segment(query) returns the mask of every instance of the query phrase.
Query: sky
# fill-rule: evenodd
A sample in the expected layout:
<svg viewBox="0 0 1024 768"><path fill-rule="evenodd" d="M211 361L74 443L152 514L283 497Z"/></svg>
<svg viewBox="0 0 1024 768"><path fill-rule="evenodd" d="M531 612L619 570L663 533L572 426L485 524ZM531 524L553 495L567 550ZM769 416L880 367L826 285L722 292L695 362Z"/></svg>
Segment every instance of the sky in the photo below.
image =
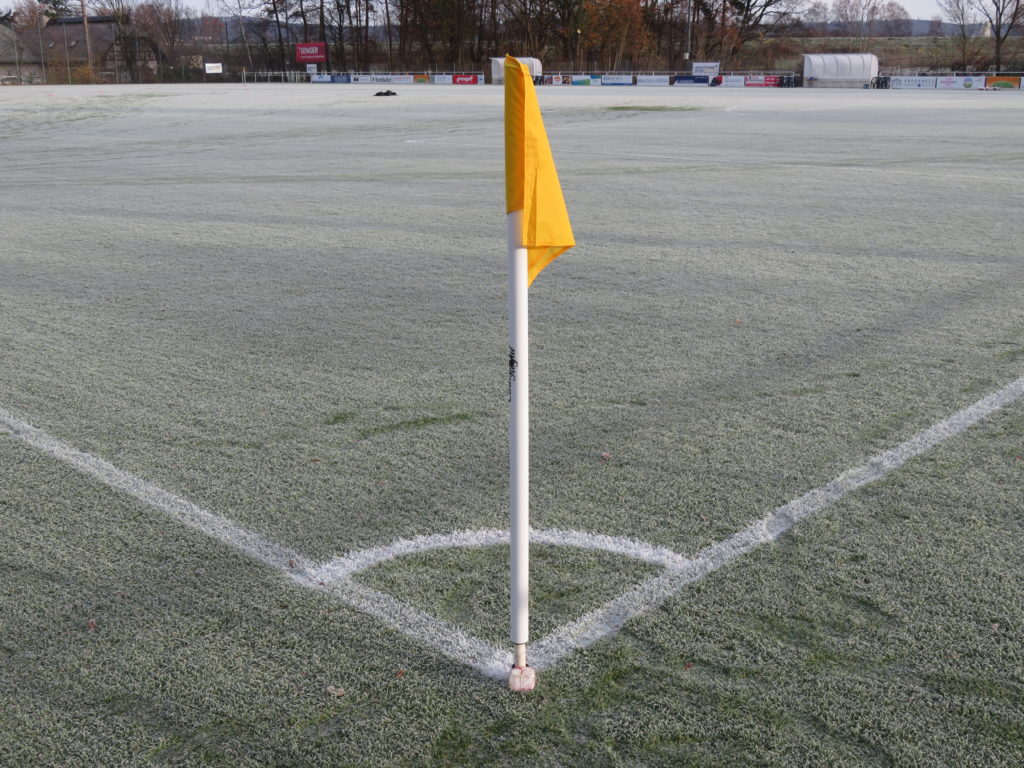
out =
<svg viewBox="0 0 1024 768"><path fill-rule="evenodd" d="M909 14L912 19L930 19L936 15L942 16L943 15L939 9L935 0L896 0L906 8Z"/></svg>

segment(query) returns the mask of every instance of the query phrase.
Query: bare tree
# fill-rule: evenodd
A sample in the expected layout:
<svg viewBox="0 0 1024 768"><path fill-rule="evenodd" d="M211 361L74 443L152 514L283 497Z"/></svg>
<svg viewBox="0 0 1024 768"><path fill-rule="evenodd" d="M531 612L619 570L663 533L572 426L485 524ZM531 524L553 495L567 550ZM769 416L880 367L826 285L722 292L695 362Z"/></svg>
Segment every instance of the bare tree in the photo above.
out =
<svg viewBox="0 0 1024 768"><path fill-rule="evenodd" d="M832 7L832 11L834 19L845 27L850 40L871 37L879 11L879 0L835 0Z"/></svg>
<svg viewBox="0 0 1024 768"><path fill-rule="evenodd" d="M220 9L228 16L236 16L240 34L246 54L249 70L251 71L255 69L247 31L247 15L257 10L258 6L246 4L243 0L220 0Z"/></svg>
<svg viewBox="0 0 1024 768"><path fill-rule="evenodd" d="M950 23L955 26L955 34L960 61L955 64L955 69L966 70L973 68L981 46L981 39L972 34L978 25L979 17L969 0L938 0L938 5Z"/></svg>
<svg viewBox="0 0 1024 768"><path fill-rule="evenodd" d="M878 16L879 30L882 35L888 37L909 37L911 33L911 21L909 13L904 6L894 0L889 0L880 6Z"/></svg>
<svg viewBox="0 0 1024 768"><path fill-rule="evenodd" d="M831 18L829 6L821 0L816 0L802 12L802 18L806 25L817 27L824 31L826 30Z"/></svg>
<svg viewBox="0 0 1024 768"><path fill-rule="evenodd" d="M181 55L181 45L183 38L183 21L186 17L186 10L181 0L150 0L137 6L134 12L135 25L156 47L160 61L178 61Z"/></svg>
<svg viewBox="0 0 1024 768"><path fill-rule="evenodd" d="M978 11L990 26L994 48L994 63L997 71L1001 70L1003 45L1007 38L1018 28L1024 24L1024 0L969 0L971 7Z"/></svg>

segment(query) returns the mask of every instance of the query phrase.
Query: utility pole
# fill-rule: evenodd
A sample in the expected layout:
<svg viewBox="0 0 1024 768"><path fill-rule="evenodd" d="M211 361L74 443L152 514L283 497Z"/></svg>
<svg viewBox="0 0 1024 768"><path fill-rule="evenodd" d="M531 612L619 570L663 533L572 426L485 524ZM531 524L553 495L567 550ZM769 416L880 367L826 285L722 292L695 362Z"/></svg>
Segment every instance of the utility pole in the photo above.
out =
<svg viewBox="0 0 1024 768"><path fill-rule="evenodd" d="M82 14L84 35L85 39L87 56L88 69L90 82L95 82L95 77L93 69L93 58L91 42L91 38L89 30L87 10L85 0L80 0Z"/></svg>
<svg viewBox="0 0 1024 768"><path fill-rule="evenodd" d="M37 9L36 13L37 19L37 33L39 42L40 56L40 60L43 78L43 84L47 85L46 62L46 50L43 45L41 34L41 27L42 13Z"/></svg>

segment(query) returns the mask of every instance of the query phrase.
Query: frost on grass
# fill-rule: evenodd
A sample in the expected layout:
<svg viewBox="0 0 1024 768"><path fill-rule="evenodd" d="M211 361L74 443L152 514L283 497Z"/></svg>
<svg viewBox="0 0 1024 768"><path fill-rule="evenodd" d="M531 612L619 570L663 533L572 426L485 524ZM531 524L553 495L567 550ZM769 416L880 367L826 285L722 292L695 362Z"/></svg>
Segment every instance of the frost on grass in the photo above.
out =
<svg viewBox="0 0 1024 768"><path fill-rule="evenodd" d="M395 559L353 575L356 581L391 595L490 642L506 643L509 618L509 551L507 545L482 548L434 551ZM556 546L532 545L531 550L531 634L537 638L547 635L558 627L602 605L636 584L661 571L660 567L617 554Z"/></svg>

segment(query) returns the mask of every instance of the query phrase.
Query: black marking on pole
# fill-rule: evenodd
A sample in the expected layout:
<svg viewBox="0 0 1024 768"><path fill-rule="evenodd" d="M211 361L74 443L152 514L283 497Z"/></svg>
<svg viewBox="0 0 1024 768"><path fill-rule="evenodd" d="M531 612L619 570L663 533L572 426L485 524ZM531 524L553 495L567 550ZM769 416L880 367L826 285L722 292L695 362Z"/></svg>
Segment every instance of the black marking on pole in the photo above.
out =
<svg viewBox="0 0 1024 768"><path fill-rule="evenodd" d="M512 399L512 391L513 383L516 377L517 362L515 356L515 349L510 345L509 348L508 371L508 393L509 403Z"/></svg>

